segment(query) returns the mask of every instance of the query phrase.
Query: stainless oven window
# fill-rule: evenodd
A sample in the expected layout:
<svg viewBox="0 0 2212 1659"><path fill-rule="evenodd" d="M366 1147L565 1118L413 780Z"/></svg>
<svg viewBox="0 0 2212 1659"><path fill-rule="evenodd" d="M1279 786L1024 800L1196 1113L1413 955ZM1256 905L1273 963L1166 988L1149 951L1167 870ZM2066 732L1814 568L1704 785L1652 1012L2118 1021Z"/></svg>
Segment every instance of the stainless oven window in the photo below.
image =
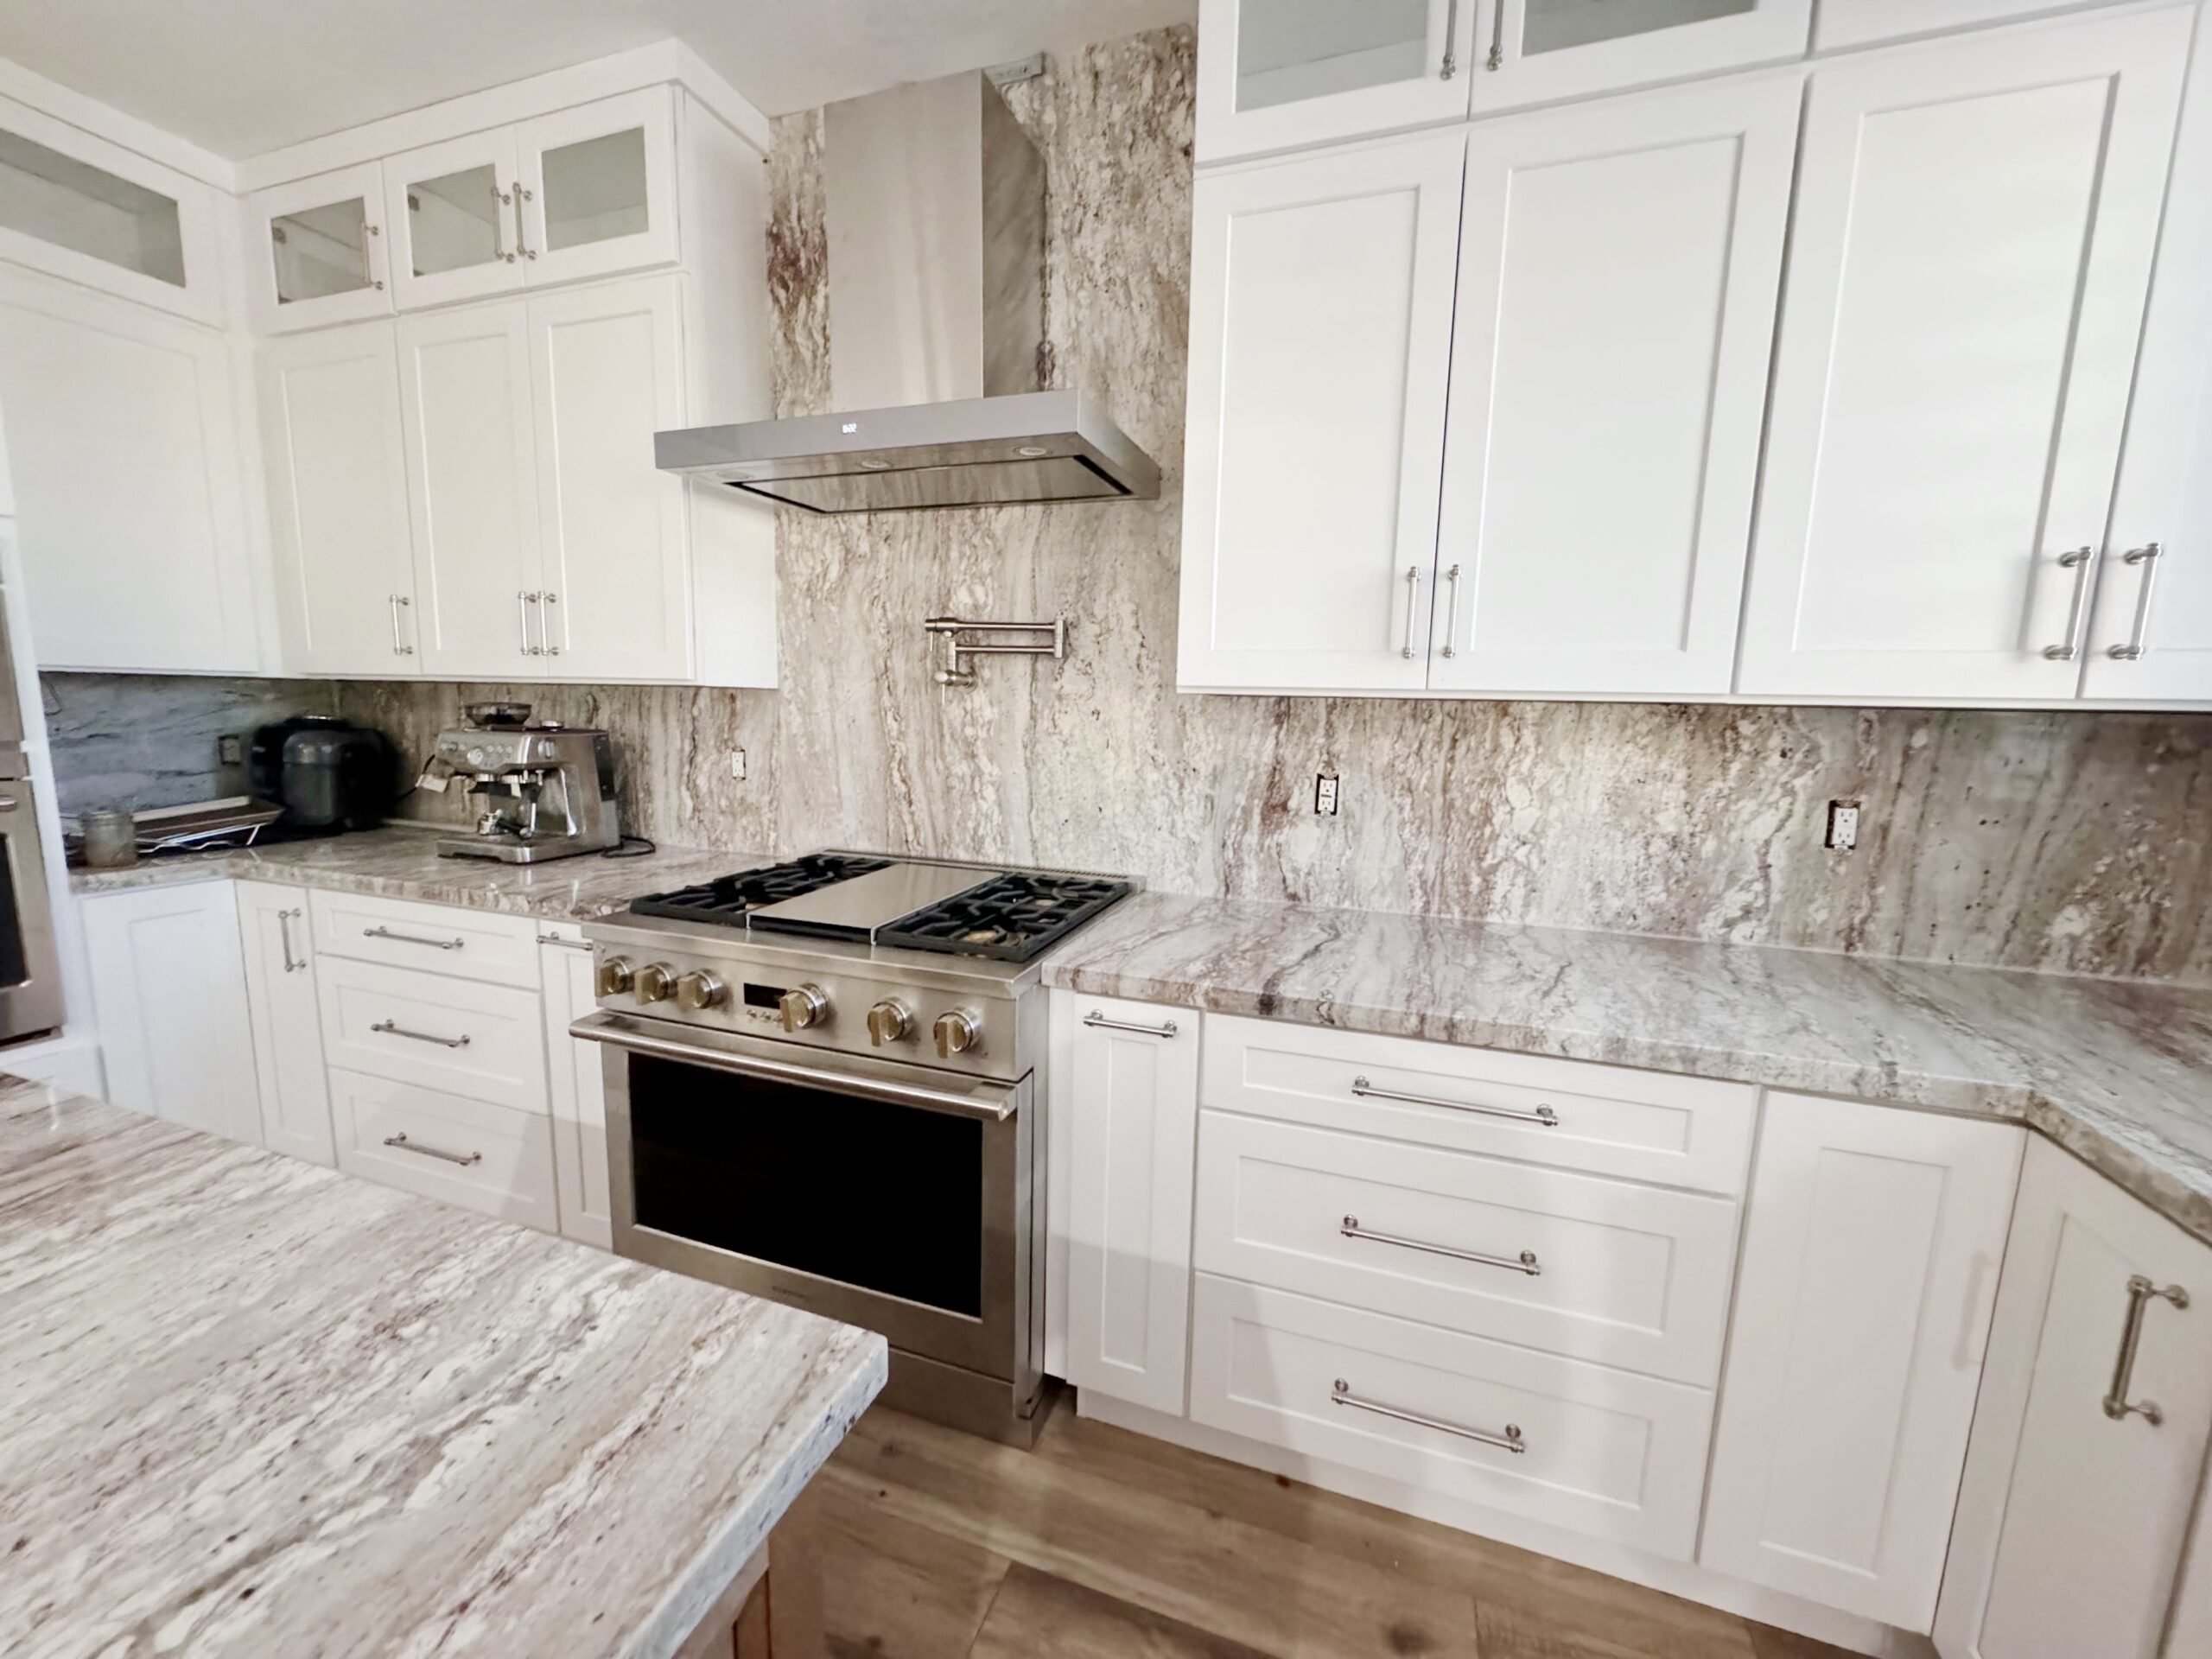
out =
<svg viewBox="0 0 2212 1659"><path fill-rule="evenodd" d="M877 1102L830 1090L634 1053L627 1055L632 1185L637 1225L846 1284L973 1318L983 1313L984 1122L976 1118Z"/></svg>

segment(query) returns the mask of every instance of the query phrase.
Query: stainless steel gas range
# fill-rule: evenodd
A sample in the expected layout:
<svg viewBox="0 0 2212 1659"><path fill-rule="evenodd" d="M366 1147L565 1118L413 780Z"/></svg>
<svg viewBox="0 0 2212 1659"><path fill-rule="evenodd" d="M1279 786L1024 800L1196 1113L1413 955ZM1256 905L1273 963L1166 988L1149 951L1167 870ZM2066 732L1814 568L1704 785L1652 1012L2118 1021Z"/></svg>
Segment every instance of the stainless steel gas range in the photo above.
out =
<svg viewBox="0 0 2212 1659"><path fill-rule="evenodd" d="M826 852L645 899L585 930L594 949L597 1008L571 1029L603 1045L613 1241L617 1253L880 1331L893 1349L888 1402L1003 1439L1033 1439L1042 1380L1043 1231L1040 1077L1047 1046L1039 957L1135 886L1127 879Z"/></svg>

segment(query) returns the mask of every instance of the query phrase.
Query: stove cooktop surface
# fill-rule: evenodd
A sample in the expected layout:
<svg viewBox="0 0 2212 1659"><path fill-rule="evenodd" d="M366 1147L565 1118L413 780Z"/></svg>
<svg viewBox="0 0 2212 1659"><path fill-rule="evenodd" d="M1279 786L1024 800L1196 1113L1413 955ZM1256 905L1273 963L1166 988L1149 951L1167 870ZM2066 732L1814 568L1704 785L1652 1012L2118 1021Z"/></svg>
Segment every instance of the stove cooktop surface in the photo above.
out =
<svg viewBox="0 0 2212 1659"><path fill-rule="evenodd" d="M800 936L1022 963L1038 956L1135 889L1135 882L1115 878L843 853L819 853L632 901L631 914L720 925L765 935Z"/></svg>

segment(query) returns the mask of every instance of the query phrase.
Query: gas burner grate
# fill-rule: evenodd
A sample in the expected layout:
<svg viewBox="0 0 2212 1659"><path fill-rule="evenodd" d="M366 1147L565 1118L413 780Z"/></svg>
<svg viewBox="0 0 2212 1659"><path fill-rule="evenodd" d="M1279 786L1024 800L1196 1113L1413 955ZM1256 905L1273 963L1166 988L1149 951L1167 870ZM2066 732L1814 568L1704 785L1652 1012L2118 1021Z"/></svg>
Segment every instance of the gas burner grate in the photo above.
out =
<svg viewBox="0 0 2212 1659"><path fill-rule="evenodd" d="M1129 882L1084 877L1007 872L977 887L925 907L877 930L876 944L1022 963L1034 957L1133 890Z"/></svg>
<svg viewBox="0 0 2212 1659"><path fill-rule="evenodd" d="M817 853L783 863L717 878L707 883L632 900L631 914L743 925L749 913L764 906L800 896L846 880L889 868L890 859Z"/></svg>

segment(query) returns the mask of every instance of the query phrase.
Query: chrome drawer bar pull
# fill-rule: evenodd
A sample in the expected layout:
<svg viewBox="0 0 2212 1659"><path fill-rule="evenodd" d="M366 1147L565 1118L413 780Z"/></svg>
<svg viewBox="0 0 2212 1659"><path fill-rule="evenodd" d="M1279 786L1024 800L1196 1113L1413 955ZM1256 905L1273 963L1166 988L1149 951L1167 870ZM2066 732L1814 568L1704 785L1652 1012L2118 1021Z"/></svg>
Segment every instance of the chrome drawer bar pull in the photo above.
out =
<svg viewBox="0 0 2212 1659"><path fill-rule="evenodd" d="M2191 1304L2188 1291L2177 1284L2159 1287L2142 1274L2130 1276L2126 1285L2129 1304L2110 1389L2101 1405L2107 1417L2120 1421L2133 1414L2141 1416L2154 1427L2164 1423L2163 1408L2154 1401L2128 1402L2133 1371L2148 1303L2154 1298L2165 1300L2177 1309L2186 1309Z"/></svg>
<svg viewBox="0 0 2212 1659"><path fill-rule="evenodd" d="M1467 1440L1517 1454L1524 1454L1528 1449L1519 1425L1507 1424L1502 1434L1478 1430L1354 1396L1346 1380L1335 1379L1332 1396L1332 1403Z"/></svg>
<svg viewBox="0 0 2212 1659"><path fill-rule="evenodd" d="M375 1022L369 1027L372 1032L396 1036L411 1040L456 1049L468 1046L473 1039L466 1033L455 1038L448 1038L400 1027L391 1019Z"/></svg>
<svg viewBox="0 0 2212 1659"><path fill-rule="evenodd" d="M363 929L363 937L423 945L447 951L464 948L466 940L459 937L444 939L400 932L379 925Z"/></svg>
<svg viewBox="0 0 2212 1659"><path fill-rule="evenodd" d="M1342 1236L1393 1246L1460 1261L1518 1272L1532 1277L1541 1275L1541 1270L1536 1254L1527 1249L1512 1257L1465 1250L1363 1229L1357 1217L1344 1216L1338 1229Z"/></svg>
<svg viewBox="0 0 2212 1659"><path fill-rule="evenodd" d="M537 943L542 945L556 945L588 952L593 949L591 943L585 939L574 939L547 932L541 932L537 935Z"/></svg>
<svg viewBox="0 0 2212 1659"><path fill-rule="evenodd" d="M1374 1087L1366 1077L1357 1077L1351 1088L1355 1096L1396 1102L1534 1123L1548 1128L1558 1128L1560 1121L1554 1110L1548 1105L1529 1110L1477 1104L1386 1090Z"/></svg>
<svg viewBox="0 0 2212 1659"><path fill-rule="evenodd" d="M464 1166L473 1166L481 1162L483 1155L480 1153L460 1154L437 1147L412 1141L402 1132L383 1139L382 1144L388 1147L411 1153Z"/></svg>
<svg viewBox="0 0 2212 1659"><path fill-rule="evenodd" d="M1084 1017L1082 1022L1086 1027L1120 1031L1172 1039L1177 1035L1179 1028L1176 1020L1166 1020L1156 1026L1122 1021L1108 1018L1101 1011L1094 1010Z"/></svg>

